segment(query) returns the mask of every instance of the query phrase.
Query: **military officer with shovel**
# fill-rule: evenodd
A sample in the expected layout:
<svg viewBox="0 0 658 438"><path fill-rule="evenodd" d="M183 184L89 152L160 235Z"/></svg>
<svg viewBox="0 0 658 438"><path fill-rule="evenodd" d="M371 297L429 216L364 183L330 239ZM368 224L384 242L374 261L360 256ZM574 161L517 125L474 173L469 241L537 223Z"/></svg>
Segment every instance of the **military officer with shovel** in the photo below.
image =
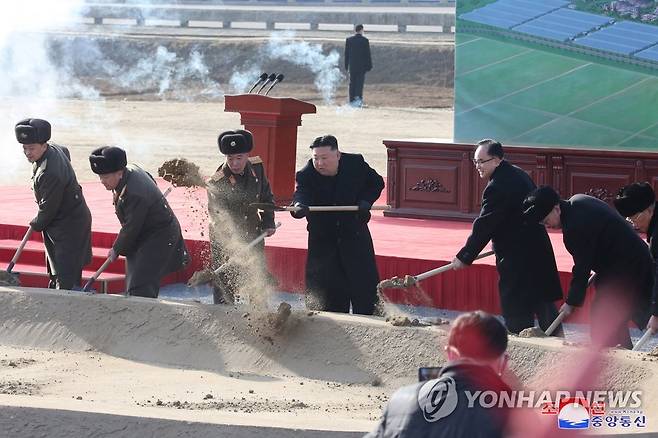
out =
<svg viewBox="0 0 658 438"><path fill-rule="evenodd" d="M43 119L26 119L16 123L15 132L17 141L22 144L24 153L29 162L33 164L32 186L38 207L37 215L32 219L28 233L34 231L42 233L45 247L47 269L50 279L49 288L71 289L80 287L82 268L91 261L91 215L71 163L70 154L67 148L50 142L51 124Z"/></svg>
<svg viewBox="0 0 658 438"><path fill-rule="evenodd" d="M113 193L113 202L116 214L121 224L121 229L108 255L108 260L114 260L120 255L126 256L126 278L128 295L154 298L158 298L161 277L183 268L188 260L188 256L178 220L150 173L133 164L128 165L125 151L118 147L106 146L94 150L89 158L92 171L97 174L104 187Z"/></svg>
<svg viewBox="0 0 658 438"><path fill-rule="evenodd" d="M253 147L253 136L248 130L234 130L221 133L217 138L219 149L226 159L206 184L208 195L208 206L212 262L213 269L222 268L213 284L214 291L213 295L214 303L233 303L240 289L244 288L257 289L274 282L265 267L264 250L264 240L257 238L262 234L266 237L272 236L276 231L273 211L259 211L249 205L260 202L273 204L274 200L270 185L265 173L262 161L259 157L248 157ZM258 239L249 255L253 260L248 273L238 265L246 264L244 246ZM261 294L251 289L250 298L255 301ZM241 261L233 258L229 266L224 266L228 260L240 254Z"/></svg>

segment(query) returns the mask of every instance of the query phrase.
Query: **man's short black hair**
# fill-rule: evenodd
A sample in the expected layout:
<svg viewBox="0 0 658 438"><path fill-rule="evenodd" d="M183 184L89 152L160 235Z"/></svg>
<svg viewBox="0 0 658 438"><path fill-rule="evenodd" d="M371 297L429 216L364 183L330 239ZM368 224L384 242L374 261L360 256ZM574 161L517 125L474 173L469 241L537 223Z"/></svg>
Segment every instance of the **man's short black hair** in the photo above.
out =
<svg viewBox="0 0 658 438"><path fill-rule="evenodd" d="M317 147L330 146L331 150L335 150L338 149L338 143L336 137L332 135L326 135L320 136L315 138L310 147L312 149Z"/></svg>
<svg viewBox="0 0 658 438"><path fill-rule="evenodd" d="M489 156L496 157L500 159L504 159L504 151L501 143L495 140L491 139L484 139L476 143L480 146L484 146L487 148L487 152Z"/></svg>
<svg viewBox="0 0 658 438"><path fill-rule="evenodd" d="M355 31L358 32L362 31L364 28L363 24L357 24L355 27Z"/></svg>
<svg viewBox="0 0 658 438"><path fill-rule="evenodd" d="M448 337L448 345L456 348L459 352L461 357L479 360L491 360L500 356L506 351L508 343L508 334L506 328L496 317L483 311L474 311L461 315L453 321Z"/></svg>

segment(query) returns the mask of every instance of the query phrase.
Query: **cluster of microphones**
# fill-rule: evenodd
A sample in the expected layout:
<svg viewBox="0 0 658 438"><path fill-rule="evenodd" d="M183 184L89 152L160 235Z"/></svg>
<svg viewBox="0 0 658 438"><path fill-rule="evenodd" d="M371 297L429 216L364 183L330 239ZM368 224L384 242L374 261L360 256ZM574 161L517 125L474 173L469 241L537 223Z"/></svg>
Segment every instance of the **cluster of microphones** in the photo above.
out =
<svg viewBox="0 0 658 438"><path fill-rule="evenodd" d="M284 74L279 74L273 73L268 75L268 73L262 73L259 78L259 79L251 88L248 93L252 93L256 88L260 86L256 94L260 94L263 89L268 85L270 85L264 95L268 95L275 85L281 82L284 78Z"/></svg>

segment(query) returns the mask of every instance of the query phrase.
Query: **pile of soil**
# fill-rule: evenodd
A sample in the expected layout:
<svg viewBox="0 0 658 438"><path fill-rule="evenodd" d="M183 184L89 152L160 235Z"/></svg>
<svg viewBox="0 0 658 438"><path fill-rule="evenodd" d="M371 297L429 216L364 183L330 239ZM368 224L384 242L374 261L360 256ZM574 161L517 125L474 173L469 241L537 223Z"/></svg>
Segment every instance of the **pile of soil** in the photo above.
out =
<svg viewBox="0 0 658 438"><path fill-rule="evenodd" d="M539 337L546 337L546 336L545 332L538 327L529 327L519 332L518 336L522 338Z"/></svg>

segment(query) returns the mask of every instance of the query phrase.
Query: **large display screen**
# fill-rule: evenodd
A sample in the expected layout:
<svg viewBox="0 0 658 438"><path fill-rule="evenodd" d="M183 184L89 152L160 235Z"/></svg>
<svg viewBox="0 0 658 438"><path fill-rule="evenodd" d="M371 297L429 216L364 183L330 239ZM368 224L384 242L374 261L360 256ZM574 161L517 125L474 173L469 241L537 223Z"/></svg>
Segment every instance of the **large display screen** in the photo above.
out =
<svg viewBox="0 0 658 438"><path fill-rule="evenodd" d="M658 1L640 0L615 1L577 0L458 0L455 75L455 142L474 142L483 138L494 138L506 144L577 147L622 150L658 150Z"/></svg>

